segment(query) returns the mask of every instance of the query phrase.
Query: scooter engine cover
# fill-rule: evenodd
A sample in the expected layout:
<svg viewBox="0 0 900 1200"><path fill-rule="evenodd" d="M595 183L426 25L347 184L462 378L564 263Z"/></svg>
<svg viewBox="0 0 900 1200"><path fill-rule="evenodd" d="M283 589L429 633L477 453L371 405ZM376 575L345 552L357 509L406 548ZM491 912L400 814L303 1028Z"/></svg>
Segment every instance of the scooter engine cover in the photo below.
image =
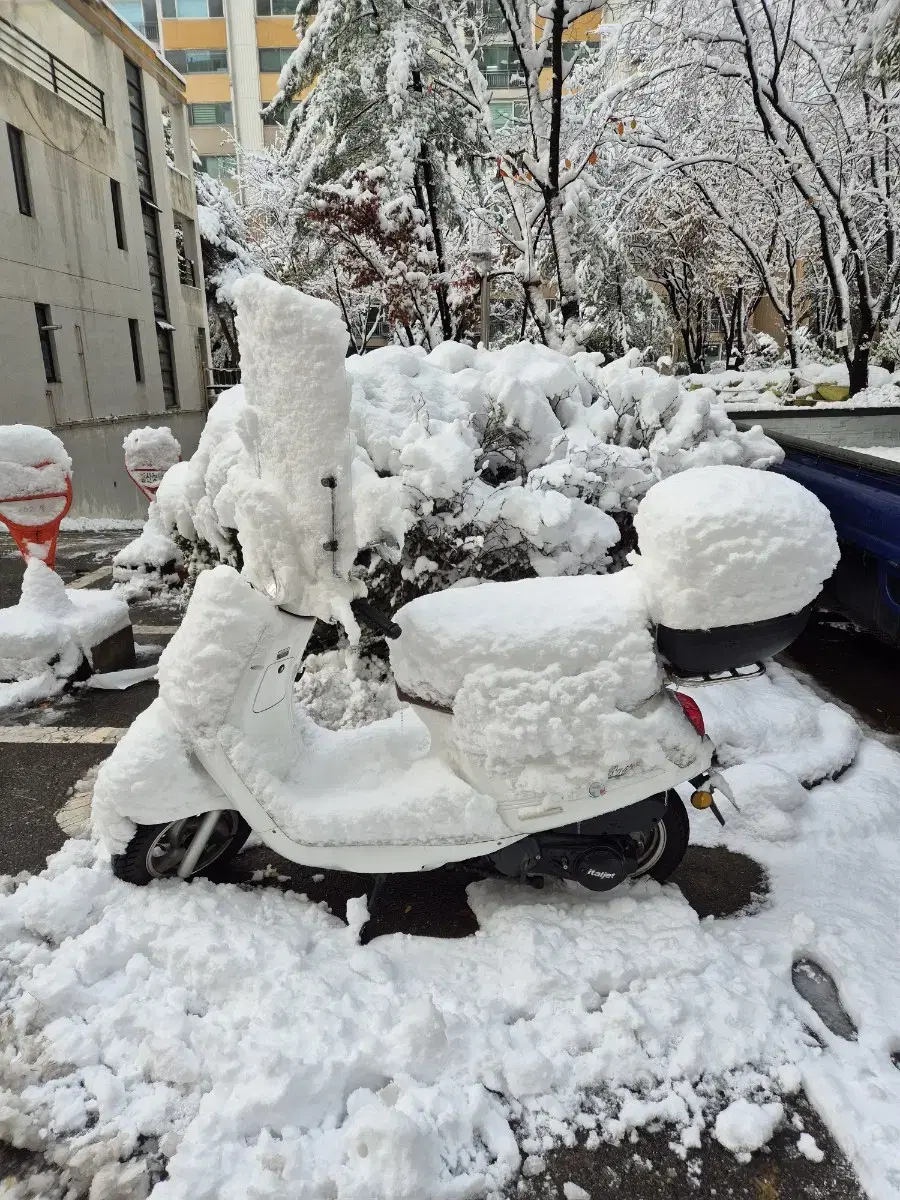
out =
<svg viewBox="0 0 900 1200"><path fill-rule="evenodd" d="M615 846L609 845L589 850L582 854L569 870L568 876L591 890L604 891L614 888L624 881L636 867L636 862L627 859Z"/></svg>

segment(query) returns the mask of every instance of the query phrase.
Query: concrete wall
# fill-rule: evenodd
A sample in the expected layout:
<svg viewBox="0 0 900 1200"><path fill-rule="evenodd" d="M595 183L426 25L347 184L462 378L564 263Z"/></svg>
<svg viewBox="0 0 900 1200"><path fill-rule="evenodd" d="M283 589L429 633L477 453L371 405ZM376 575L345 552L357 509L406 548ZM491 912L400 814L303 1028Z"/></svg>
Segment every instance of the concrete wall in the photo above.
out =
<svg viewBox="0 0 900 1200"><path fill-rule="evenodd" d="M185 427L188 446L204 421L207 402L202 366L208 359L205 303L183 95L177 80L148 62L142 76L176 375L179 410L165 410L126 86L123 48L48 0L33 0L4 9L6 19L81 72L105 93L106 126L17 68L0 59L0 362L3 372L0 394L0 423L33 423L57 429L73 455L78 445L76 491L81 515L134 515L135 501L120 484L122 436L132 427L162 422ZM7 123L23 131L34 216L20 214L11 167ZM60 382L46 382L34 304L50 306ZM196 286L181 284L174 233L175 213L188 234L187 255L195 261ZM111 178L120 184L126 249L117 248L110 185ZM138 320L144 381L135 380L128 319ZM168 167L162 121L163 108L172 116L177 168ZM91 462L90 445L96 445L96 462ZM139 48L133 57L143 67Z"/></svg>
<svg viewBox="0 0 900 1200"><path fill-rule="evenodd" d="M70 517L109 517L142 519L146 517L148 503L125 471L122 443L126 434L147 424L147 419L94 423L57 430L73 461L73 502ZM194 453L205 419L205 414L183 412L168 415L152 424L168 426L180 443L184 460Z"/></svg>

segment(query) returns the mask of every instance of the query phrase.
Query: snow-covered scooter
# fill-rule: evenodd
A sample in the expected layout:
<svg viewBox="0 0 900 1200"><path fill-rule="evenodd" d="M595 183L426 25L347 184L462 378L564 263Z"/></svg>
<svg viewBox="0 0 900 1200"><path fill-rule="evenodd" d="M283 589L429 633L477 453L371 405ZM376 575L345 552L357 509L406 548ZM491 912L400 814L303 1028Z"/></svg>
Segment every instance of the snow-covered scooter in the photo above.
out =
<svg viewBox="0 0 900 1200"><path fill-rule="evenodd" d="M251 277L238 296L245 383L255 410L243 433L253 470L230 481L245 554L244 575L224 565L200 575L185 618L160 662L160 697L137 721L102 768L94 798L95 825L112 851L115 874L135 884L208 873L236 855L252 830L279 856L309 866L384 876L473 860L506 877L539 881L550 876L602 891L644 874L664 882L678 866L688 845L690 820L676 788L688 783L695 807L719 813L713 791L728 787L712 768L713 751L697 703L671 686L675 674L735 676L792 641L834 560L834 535L824 508L792 480L738 467L703 467L659 483L647 495L636 518L642 552L635 565L613 575L533 579L452 589L411 601L390 620L369 607L349 573L356 546L346 546L349 497L346 429L340 430L342 352L329 305L290 293L292 328L335 339L334 360L314 345L303 362L319 362L316 458L320 464L293 516L285 510L286 479L297 480L294 462L277 483L278 445L286 443L288 424L279 428L278 373L254 345L254 330L269 322L288 289ZM392 640L391 660L403 711L362 728L334 732L317 727L294 702L293 685L317 617L367 622ZM333 404L334 437L322 428L321 405ZM298 392L292 386L285 419L297 423ZM765 572L762 599L747 581ZM684 621L685 603L700 619ZM762 549L747 559L748 540Z"/></svg>

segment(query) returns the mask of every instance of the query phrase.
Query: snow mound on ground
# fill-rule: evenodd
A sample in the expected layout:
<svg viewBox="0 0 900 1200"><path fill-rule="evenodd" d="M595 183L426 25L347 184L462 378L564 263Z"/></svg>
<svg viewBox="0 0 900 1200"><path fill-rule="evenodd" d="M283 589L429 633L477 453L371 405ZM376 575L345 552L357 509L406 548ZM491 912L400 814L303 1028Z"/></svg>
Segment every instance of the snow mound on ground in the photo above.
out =
<svg viewBox="0 0 900 1200"><path fill-rule="evenodd" d="M482 932L460 942L387 936L361 948L356 935L366 911L362 898L348 905L352 928L298 894L195 883L132 888L117 882L85 842L69 842L39 876L0 888L0 1011L9 1044L0 1058L0 1138L41 1149L85 1191L100 1172L144 1165L161 1199L209 1200L349 1197L353 1200L474 1200L509 1188L524 1161L592 1129L592 1138L617 1141L661 1122L680 1151L695 1149L723 1106L742 1099L763 1110L802 1085L873 1197L896 1193L900 1077L891 1061L900 983L894 911L900 860L900 756L867 739L850 772L807 793L797 839L787 844L755 837L726 804L724 831L707 813L692 813L692 836L753 854L766 868L772 890L751 916L699 921L676 889L644 882L605 896L557 886L534 892L512 884L484 883L468 889ZM801 1027L789 967L800 954L827 964L860 1037L850 1046L816 1026L828 1049L822 1053ZM738 728L747 704L746 680L694 692L724 728ZM816 712L828 707L782 671L772 673L764 701L773 709L782 694ZM749 1124L738 1109L722 1122L726 1139L746 1147ZM160 774L166 797L183 783ZM794 733L775 722L786 753Z"/></svg>
<svg viewBox="0 0 900 1200"><path fill-rule="evenodd" d="M128 470L149 469L166 471L181 459L181 447L170 428L165 426L153 427L148 426L128 433L123 442L126 466Z"/></svg>
<svg viewBox="0 0 900 1200"><path fill-rule="evenodd" d="M733 1102L717 1116L714 1128L714 1136L724 1147L736 1153L753 1152L762 1148L771 1138L784 1117L784 1108L780 1102L775 1101L760 1105L743 1098Z"/></svg>
<svg viewBox="0 0 900 1200"><path fill-rule="evenodd" d="M244 574L258 586L299 610L327 621L339 620L353 638L359 633L348 602L362 590L348 577L356 554L350 490L351 448L349 433L350 390L344 365L349 337L338 309L328 301L313 298L258 275L248 275L234 285L246 404L239 431L253 464L238 459L229 472L228 483L242 546Z"/></svg>
<svg viewBox="0 0 900 1200"><path fill-rule="evenodd" d="M800 830L799 814L807 802L807 793L796 777L779 767L753 760L728 769L727 778L740 811L729 811L729 821L738 829L745 829L752 835L773 842L789 840L796 837Z"/></svg>
<svg viewBox="0 0 900 1200"><path fill-rule="evenodd" d="M2 506L5 515L21 525L38 525L51 520L62 511L67 478L72 473L72 462L61 440L48 429L21 424L0 425L0 499L16 501ZM27 500L18 498L55 494L54 498L45 500ZM35 547L35 555L40 556L41 547Z"/></svg>
<svg viewBox="0 0 900 1200"><path fill-rule="evenodd" d="M90 663L92 647L129 625L128 607L121 600L107 592L66 589L61 578L40 559L31 558L26 565L19 603L0 612L0 709L56 695L79 669L85 659Z"/></svg>
<svg viewBox="0 0 900 1200"><path fill-rule="evenodd" d="M147 521L140 535L117 553L113 559L113 579L115 585L127 585L128 594L133 597L160 591L167 587L174 586L180 582L179 568L183 561L181 552L165 530L157 502L151 501Z"/></svg>
<svg viewBox="0 0 900 1200"><path fill-rule="evenodd" d="M364 948L340 921L299 895L197 883L136 889L117 882L85 842L70 842L43 873L0 900L0 963L15 1053L0 1060L0 1135L18 1145L36 1144L41 1128L55 1131L46 1152L84 1186L109 1162L146 1159L152 1171L165 1159L168 1179L156 1188L170 1200L238 1200L288 1195L303 1200L338 1194L344 1200L453 1200L495 1192L511 1182L523 1161L511 1123L522 1139L557 1138L583 1114L611 1138L662 1120L685 1146L694 1145L707 1119L712 1079L726 1079L733 1093L776 1094L780 1066L810 1054L810 1041L784 1001L786 985L769 963L738 954L673 891L648 882L613 897L554 887L539 893L503 884L477 884L468 892L482 929L478 937L455 941L386 937ZM39 1038L41 1055L20 1052Z"/></svg>
<svg viewBox="0 0 900 1200"><path fill-rule="evenodd" d="M708 733L716 747L718 761L725 768L751 762L755 769L764 766L785 774L802 784L811 785L838 774L853 762L861 740L861 733L853 718L835 705L827 703L810 704L809 693L776 664L769 662L766 675L692 689L688 684L679 688L691 695L701 708ZM767 783L790 803L777 776L770 774ZM777 806L791 812L783 802Z"/></svg>
<svg viewBox="0 0 900 1200"><path fill-rule="evenodd" d="M786 476L725 466L695 468L662 481L643 498L634 521L641 551L632 558L646 591L654 621L677 629L704 629L741 624L798 612L815 599L840 558L836 536L828 511L813 494Z"/></svg>

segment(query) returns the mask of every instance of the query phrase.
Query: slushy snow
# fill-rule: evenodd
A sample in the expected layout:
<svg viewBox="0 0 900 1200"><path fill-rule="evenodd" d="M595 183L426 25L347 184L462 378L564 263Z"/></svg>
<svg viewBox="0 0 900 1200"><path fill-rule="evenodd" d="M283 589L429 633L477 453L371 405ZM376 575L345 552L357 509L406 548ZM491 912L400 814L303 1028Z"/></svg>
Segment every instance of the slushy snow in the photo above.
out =
<svg viewBox="0 0 900 1200"><path fill-rule="evenodd" d="M813 601L838 562L839 554L835 532L827 509L812 493L784 475L727 466L702 467L672 476L652 488L639 507L635 520L640 552L631 558L643 584L654 621L678 629L705 629L753 622L797 612Z"/></svg>

